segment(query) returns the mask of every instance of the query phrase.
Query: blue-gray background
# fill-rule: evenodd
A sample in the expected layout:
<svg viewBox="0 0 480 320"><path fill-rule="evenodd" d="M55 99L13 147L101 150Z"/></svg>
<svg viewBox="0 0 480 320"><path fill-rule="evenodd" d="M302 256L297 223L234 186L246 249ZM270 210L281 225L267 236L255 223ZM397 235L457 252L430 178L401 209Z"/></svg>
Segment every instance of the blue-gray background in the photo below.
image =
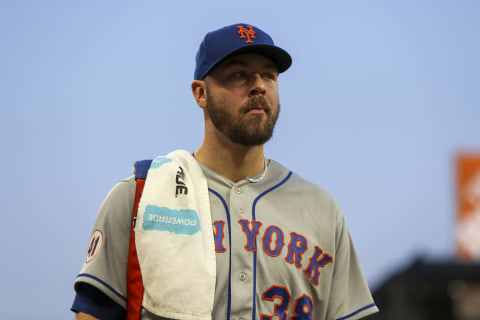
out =
<svg viewBox="0 0 480 320"><path fill-rule="evenodd" d="M255 1L44 1L0 0L0 143L2 242L0 301L0 319L68 319L74 316L68 311L74 295L72 283L82 264L96 211L107 192L118 180L129 175L133 161L156 156L178 148L194 151L201 142L203 118L190 93L195 52L205 32L227 24L246 22L259 26L271 33L277 44L287 49L295 59L292 68L280 78L281 115L273 140L266 145L266 154L329 190L342 206L368 281L373 288L392 272L406 265L417 255L444 258L454 257L455 180L454 161L456 152L480 149L480 1L475 0Z"/></svg>

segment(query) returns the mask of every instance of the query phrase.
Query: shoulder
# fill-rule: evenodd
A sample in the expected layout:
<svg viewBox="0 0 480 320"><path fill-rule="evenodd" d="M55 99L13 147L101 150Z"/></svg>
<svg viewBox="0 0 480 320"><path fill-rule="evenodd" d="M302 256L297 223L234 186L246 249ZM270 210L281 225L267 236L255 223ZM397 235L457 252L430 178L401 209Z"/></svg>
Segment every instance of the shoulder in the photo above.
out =
<svg viewBox="0 0 480 320"><path fill-rule="evenodd" d="M119 181L112 187L103 201L102 206L105 206L106 204L121 203L125 203L125 201L133 201L135 193L136 184L135 177L131 175L131 177L126 178Z"/></svg>
<svg viewBox="0 0 480 320"><path fill-rule="evenodd" d="M271 160L272 169L278 172L282 176L287 177L283 187L284 191L291 193L298 197L314 200L317 202L325 202L329 203L333 206L337 206L336 200L326 189L294 172L291 171L284 166L278 162Z"/></svg>
<svg viewBox="0 0 480 320"><path fill-rule="evenodd" d="M130 176L117 182L114 186L108 193L99 209L96 221L96 224L120 224L122 229L128 228L128 226L133 208L136 184L134 176Z"/></svg>
<svg viewBox="0 0 480 320"><path fill-rule="evenodd" d="M132 176L128 177L117 182L114 186L110 191L107 196L126 195L135 192L136 184L135 178L132 174Z"/></svg>
<svg viewBox="0 0 480 320"><path fill-rule="evenodd" d="M275 200L281 203L282 208L288 209L291 212L295 212L296 216L306 221L310 221L312 226L326 228L325 231L335 229L342 229L344 218L343 213L335 198L324 188L311 181L306 179L300 175L292 172L277 162L273 162L272 169L275 168L285 181L275 194Z"/></svg>

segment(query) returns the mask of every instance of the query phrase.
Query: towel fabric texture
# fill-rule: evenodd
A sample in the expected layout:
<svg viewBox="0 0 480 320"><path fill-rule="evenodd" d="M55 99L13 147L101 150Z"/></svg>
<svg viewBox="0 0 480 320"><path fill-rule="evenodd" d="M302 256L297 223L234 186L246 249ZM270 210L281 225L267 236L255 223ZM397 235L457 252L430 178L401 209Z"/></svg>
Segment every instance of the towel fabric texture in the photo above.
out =
<svg viewBox="0 0 480 320"><path fill-rule="evenodd" d="M207 181L198 163L190 153L184 150L177 150L165 156L159 156L153 160L149 170L140 202L134 230L137 252L144 285L143 307L154 314L162 317L189 320L210 320L213 307L216 273L216 262Z"/></svg>

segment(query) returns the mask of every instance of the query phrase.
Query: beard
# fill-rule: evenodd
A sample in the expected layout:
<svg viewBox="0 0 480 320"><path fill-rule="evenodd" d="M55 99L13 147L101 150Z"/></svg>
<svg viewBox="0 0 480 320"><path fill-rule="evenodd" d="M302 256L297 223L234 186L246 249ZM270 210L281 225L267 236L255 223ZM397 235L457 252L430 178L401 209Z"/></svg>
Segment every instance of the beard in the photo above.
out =
<svg viewBox="0 0 480 320"><path fill-rule="evenodd" d="M251 98L239 109L237 113L231 112L225 102L213 96L207 88L207 104L206 108L209 116L217 130L221 132L232 142L247 147L263 145L272 137L276 122L279 116L280 108L280 103L275 110L264 96L255 96ZM247 114L248 110L257 105L263 106L266 114Z"/></svg>

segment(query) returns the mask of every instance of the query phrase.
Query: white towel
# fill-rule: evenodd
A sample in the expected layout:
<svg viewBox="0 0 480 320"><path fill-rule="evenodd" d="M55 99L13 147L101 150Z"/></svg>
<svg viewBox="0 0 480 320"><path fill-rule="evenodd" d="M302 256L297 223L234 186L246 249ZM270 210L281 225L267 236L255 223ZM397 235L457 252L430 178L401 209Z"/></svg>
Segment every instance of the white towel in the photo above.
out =
<svg viewBox="0 0 480 320"><path fill-rule="evenodd" d="M210 320L213 307L216 273L215 251L208 193L207 181L198 163L188 151L177 150L164 157L157 157L150 166L139 206L135 229L136 246L144 287L143 307L157 316L176 319Z"/></svg>

